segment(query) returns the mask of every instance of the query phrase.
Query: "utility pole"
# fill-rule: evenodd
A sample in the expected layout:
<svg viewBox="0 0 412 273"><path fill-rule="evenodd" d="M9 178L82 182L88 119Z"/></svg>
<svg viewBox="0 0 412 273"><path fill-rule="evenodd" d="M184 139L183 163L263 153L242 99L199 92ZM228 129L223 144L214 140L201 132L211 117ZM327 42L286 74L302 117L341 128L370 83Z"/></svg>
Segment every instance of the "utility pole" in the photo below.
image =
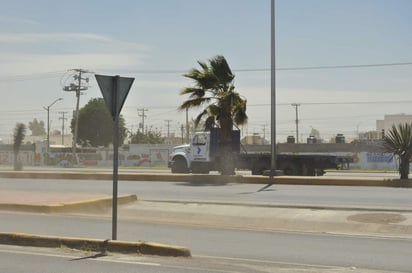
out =
<svg viewBox="0 0 412 273"><path fill-rule="evenodd" d="M186 142L189 143L189 128L188 113L188 108L186 108Z"/></svg>
<svg viewBox="0 0 412 273"><path fill-rule="evenodd" d="M263 129L263 133L262 144L263 146L265 144L266 132L266 125L262 125Z"/></svg>
<svg viewBox="0 0 412 273"><path fill-rule="evenodd" d="M142 129L143 134L145 134L145 124L144 126L145 122L144 124L145 117L148 117L144 114L146 113L144 112L149 110L147 109L141 108L143 109L137 109L138 113L138 116L142 118L142 121L140 125L139 124L139 128L143 128ZM147 132L147 129L146 130Z"/></svg>
<svg viewBox="0 0 412 273"><path fill-rule="evenodd" d="M185 125L181 124L181 139L183 145L184 143L184 126Z"/></svg>
<svg viewBox="0 0 412 273"><path fill-rule="evenodd" d="M167 124L167 137L170 138L170 122L173 120L165 120L165 121Z"/></svg>
<svg viewBox="0 0 412 273"><path fill-rule="evenodd" d="M73 160L76 161L76 146L78 134L79 112L79 103L81 91L85 91L89 88L86 86L82 86L82 81L89 82L89 78L82 78L82 74L89 73L93 73L91 72L86 70L80 69L73 69L70 71L74 71L78 73L73 76L76 83L72 83L68 86L63 87L63 91L72 92L76 92L76 98L77 98L75 114L75 129L73 139L72 148L72 152Z"/></svg>
<svg viewBox="0 0 412 273"><path fill-rule="evenodd" d="M293 102L292 107L295 107L295 111L296 117L295 121L296 125L296 143L299 143L299 131L298 126L299 128L298 123L299 123L298 114L298 108L300 105L301 104L294 103Z"/></svg>
<svg viewBox="0 0 412 273"><path fill-rule="evenodd" d="M59 117L59 120L62 120L62 145L64 145L64 137L65 133L64 128L64 121L68 119L64 117L66 116L64 115L68 112L59 112L60 115L61 113L62 117Z"/></svg>

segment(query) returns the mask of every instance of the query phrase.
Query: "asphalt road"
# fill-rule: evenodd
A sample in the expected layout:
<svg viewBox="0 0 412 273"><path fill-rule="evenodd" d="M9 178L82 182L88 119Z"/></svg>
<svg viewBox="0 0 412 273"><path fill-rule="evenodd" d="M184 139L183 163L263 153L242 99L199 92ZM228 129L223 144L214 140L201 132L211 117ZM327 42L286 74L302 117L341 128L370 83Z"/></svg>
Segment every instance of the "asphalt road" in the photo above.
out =
<svg viewBox="0 0 412 273"><path fill-rule="evenodd" d="M383 271L368 270L353 268L346 268L306 265L279 263L257 260L232 259L216 257L197 257L180 259L151 256L124 255L112 254L107 256L86 252L75 252L62 249L61 250L8 246L0 246L0 271L11 273L53 273L57 272L62 273L82 272L95 273L106 273L119 272L126 273L130 272L161 273L165 272L170 273L251 273L328 273L332 272L337 273L383 273Z"/></svg>
<svg viewBox="0 0 412 273"><path fill-rule="evenodd" d="M189 260L174 260L151 257L135 256L122 256L118 255L102 256L98 254L84 252L60 251L47 249L0 246L0 272L15 273L57 273L87 272L90 273L107 273L120 272L124 273L133 272L158 273L201 273L218 272L213 270L208 270L206 266L203 269L199 266L192 265Z"/></svg>
<svg viewBox="0 0 412 273"><path fill-rule="evenodd" d="M251 261L259 261L259 266L270 268L271 263L282 264L329 266L351 267L410 272L412 261L409 257L412 252L412 241L408 239L380 238L323 234L249 231L244 230L189 227L173 225L163 225L143 223L131 218L124 219L120 216L118 227L118 239L134 241L143 240L188 246L196 259L223 260L232 261L232 267L242 261L249 269ZM185 202L210 202L298 206L326 206L388 208L412 210L411 189L368 187L295 186L287 185L274 185L261 191L263 185L228 184L224 185L180 183L141 182L119 181L119 193L135 194L142 200L174 201ZM98 238L109 238L111 234L111 215L50 215L0 212L0 231L5 232L18 232L53 235ZM0 178L0 190L16 190L36 192L63 192L94 193L111 195L113 181L8 179ZM221 268L212 271L206 264L191 271L176 267L154 268L141 265L142 272L224 272ZM16 271L7 270L13 261L17 262L25 257L16 256L12 258L0 250L1 258L5 254L4 263L0 260L0 272L26 272L17 267ZM86 264L91 263L86 271L90 272L108 272L92 259L78 260ZM115 272L135 272L140 265L131 270L128 264L118 267L107 266ZM52 258L53 269L67 265L67 258L62 260L58 257ZM42 257L29 257L28 262L35 264L41 264ZM66 271L41 270L32 272L73 272L69 267ZM233 271L229 263L222 267ZM254 272L250 270L238 270L234 272ZM89 268L97 268L92 271Z"/></svg>
<svg viewBox="0 0 412 273"><path fill-rule="evenodd" d="M382 209L405 210L412 211L412 189L404 188L362 187L314 186L284 185L273 185L265 189L263 185L239 184L232 184L218 185L205 183L203 184L159 182L147 182L119 181L119 194L136 194L140 200L172 201L183 202L208 202L246 204L259 204L275 206L298 206L303 207L307 206L357 208ZM90 193L105 194L112 196L112 181L84 180L10 179L0 177L0 190L17 190L37 192L49 192Z"/></svg>
<svg viewBox="0 0 412 273"><path fill-rule="evenodd" d="M137 240L151 241L188 246L195 257L207 257L211 259L258 260L267 263L276 263L305 265L351 267L405 272L409 272L412 267L410 256L412 252L412 243L410 239L385 238L323 234L276 232L262 232L231 229L221 229L141 223L132 219L125 220L119 219L118 236L119 240L139 241ZM1 230L5 232L18 232L64 236L72 236L94 238L109 238L111 225L110 217L95 216L87 215L83 216L73 215L47 215L20 213L9 213L1 212ZM116 269L115 272L129 272Z"/></svg>

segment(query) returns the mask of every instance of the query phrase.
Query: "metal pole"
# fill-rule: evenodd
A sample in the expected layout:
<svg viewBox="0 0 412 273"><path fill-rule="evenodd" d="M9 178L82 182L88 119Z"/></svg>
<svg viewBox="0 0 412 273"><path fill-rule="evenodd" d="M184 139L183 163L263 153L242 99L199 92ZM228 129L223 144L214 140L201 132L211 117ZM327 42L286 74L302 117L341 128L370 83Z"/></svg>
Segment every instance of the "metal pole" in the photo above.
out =
<svg viewBox="0 0 412 273"><path fill-rule="evenodd" d="M48 154L50 150L50 121L49 114L51 105L52 106L58 101L62 100L62 98L58 98L49 105L47 107L43 107L47 112L47 148L46 150Z"/></svg>
<svg viewBox="0 0 412 273"><path fill-rule="evenodd" d="M291 105L294 107L295 107L295 112L296 120L295 118L296 128L296 143L299 143L299 128L298 123L299 125L298 111L298 107L301 105L299 104L295 103Z"/></svg>
<svg viewBox="0 0 412 273"><path fill-rule="evenodd" d="M276 75L275 71L276 67L275 56L275 0L271 0L271 176L276 174L276 169Z"/></svg>
<svg viewBox="0 0 412 273"><path fill-rule="evenodd" d="M188 110L186 107L186 142L189 143L189 127L188 114Z"/></svg>
<svg viewBox="0 0 412 273"><path fill-rule="evenodd" d="M113 135L113 187L112 210L112 240L117 240L117 218L118 184L118 157L119 135L119 115L120 114L116 113L114 118ZM119 76L114 77L114 90L112 98L113 100L112 107L117 107L117 92ZM115 111L111 112L115 114Z"/></svg>
<svg viewBox="0 0 412 273"><path fill-rule="evenodd" d="M49 116L50 106L48 106L47 109L47 148L46 150L49 155L50 149L50 120Z"/></svg>
<svg viewBox="0 0 412 273"><path fill-rule="evenodd" d="M81 87L81 81L82 71L80 68L79 73L78 84L76 92L77 101L76 106L76 114L75 129L73 142L72 151L73 160L76 162L77 162L76 157L76 150L78 134L79 113L79 103Z"/></svg>
<svg viewBox="0 0 412 273"><path fill-rule="evenodd" d="M61 115L62 113L62 118L60 118L62 121L62 145L64 145L64 140L65 130L64 121L66 120L65 115L67 112L60 112Z"/></svg>

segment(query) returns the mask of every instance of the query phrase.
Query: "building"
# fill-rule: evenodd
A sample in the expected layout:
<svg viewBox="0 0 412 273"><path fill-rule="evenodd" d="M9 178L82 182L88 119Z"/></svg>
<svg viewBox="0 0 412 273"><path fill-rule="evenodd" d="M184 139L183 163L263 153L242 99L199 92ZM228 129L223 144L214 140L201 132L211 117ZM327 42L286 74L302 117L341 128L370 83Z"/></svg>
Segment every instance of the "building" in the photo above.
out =
<svg viewBox="0 0 412 273"><path fill-rule="evenodd" d="M379 132L387 132L391 129L393 125L397 125L403 123L412 123L412 115L408 114L395 114L391 115L384 115L384 119L382 120L377 120L376 123L376 130Z"/></svg>

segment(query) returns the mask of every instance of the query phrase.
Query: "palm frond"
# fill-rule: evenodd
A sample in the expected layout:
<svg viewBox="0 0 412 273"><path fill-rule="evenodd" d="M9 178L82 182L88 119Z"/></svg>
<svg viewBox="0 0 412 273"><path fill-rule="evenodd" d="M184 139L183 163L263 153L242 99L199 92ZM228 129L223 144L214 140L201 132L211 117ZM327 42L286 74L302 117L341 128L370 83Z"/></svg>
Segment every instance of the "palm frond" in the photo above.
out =
<svg viewBox="0 0 412 273"><path fill-rule="evenodd" d="M223 135L231 135L227 132L230 132L234 123L240 125L247 122L246 105L246 99L243 99L236 91L233 83L235 75L232 72L226 60L223 56L219 55L208 60L208 63L197 61L201 69L193 69L183 76L194 80L194 86L183 89L180 93L182 95L187 95L188 99L179 107L180 110L208 106L195 118L195 124L199 124L201 120L207 117L205 123L206 128L209 129L218 125L222 128Z"/></svg>
<svg viewBox="0 0 412 273"><path fill-rule="evenodd" d="M226 86L230 84L233 80L235 76L232 72L226 60L223 56L219 55L215 57L211 59L210 58L210 63L211 69L216 77L219 83L220 84Z"/></svg>
<svg viewBox="0 0 412 273"><path fill-rule="evenodd" d="M190 98L200 98L205 96L205 90L201 88L184 88L180 93L181 95L185 95L188 94Z"/></svg>
<svg viewBox="0 0 412 273"><path fill-rule="evenodd" d="M204 116L208 114L208 113L207 109L204 109L195 119L194 121L195 127L199 127L198 126L201 121L203 117Z"/></svg>
<svg viewBox="0 0 412 273"><path fill-rule="evenodd" d="M205 121L205 129L206 131L210 131L211 129L215 127L216 123L215 118L214 116L209 116Z"/></svg>
<svg viewBox="0 0 412 273"><path fill-rule="evenodd" d="M183 110L185 110L191 108L198 107L209 102L210 100L210 98L193 98L195 99L190 99L184 102L183 103L178 109Z"/></svg>
<svg viewBox="0 0 412 273"><path fill-rule="evenodd" d="M385 136L383 140L384 140L383 144L386 151L399 155L406 154L404 153L412 154L412 124L405 123L403 124L393 125L391 129Z"/></svg>

